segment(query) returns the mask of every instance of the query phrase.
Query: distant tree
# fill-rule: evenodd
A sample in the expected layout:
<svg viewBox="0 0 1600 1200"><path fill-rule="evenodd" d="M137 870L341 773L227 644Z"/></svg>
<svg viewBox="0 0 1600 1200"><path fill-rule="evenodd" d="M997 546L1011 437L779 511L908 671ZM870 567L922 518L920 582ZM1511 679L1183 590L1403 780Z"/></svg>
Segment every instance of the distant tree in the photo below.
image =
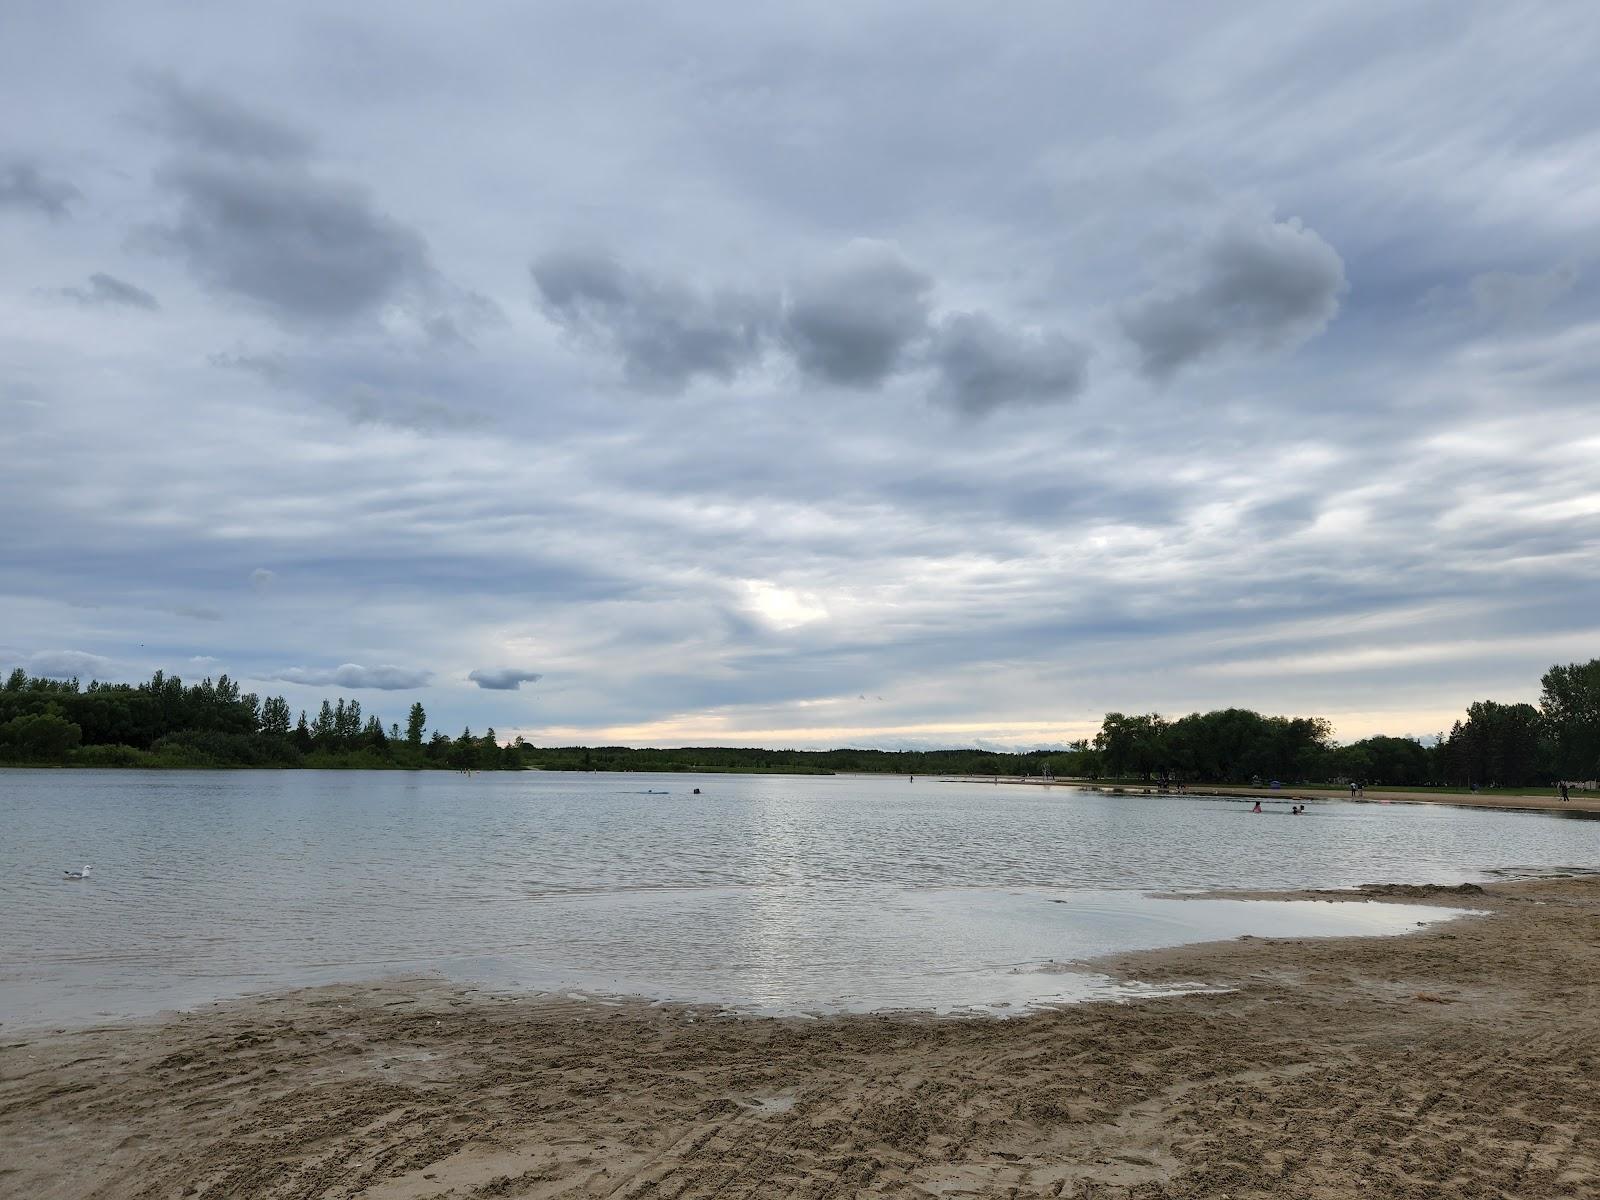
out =
<svg viewBox="0 0 1600 1200"><path fill-rule="evenodd" d="M346 701L341 697L335 709L335 735L341 745L349 744L357 740L363 728L362 711L359 701L353 699Z"/></svg>
<svg viewBox="0 0 1600 1200"><path fill-rule="evenodd" d="M21 759L47 761L62 759L82 741L82 731L78 725L67 720L54 710L15 717L0 726L0 743Z"/></svg>
<svg viewBox="0 0 1600 1200"><path fill-rule="evenodd" d="M419 702L414 702L409 711L406 732L406 740L412 747L420 747L422 743L426 724L426 715L423 705Z"/></svg>
<svg viewBox="0 0 1600 1200"><path fill-rule="evenodd" d="M314 737L308 724L306 711L302 709L299 715L298 722L291 737L291 741L301 753L308 753L314 746Z"/></svg>
<svg viewBox="0 0 1600 1200"><path fill-rule="evenodd" d="M1600 775L1600 658L1588 662L1552 666L1542 678L1540 709L1549 741L1553 774L1566 779L1593 779Z"/></svg>
<svg viewBox="0 0 1600 1200"><path fill-rule="evenodd" d="M1482 786L1524 786L1541 780L1541 760L1546 757L1542 745L1543 720L1539 710L1526 703L1504 704L1493 701L1479 701L1469 707L1466 721L1454 723L1441 757L1446 769L1446 781L1457 785L1470 784Z"/></svg>
<svg viewBox="0 0 1600 1200"><path fill-rule="evenodd" d="M1093 744L1112 775L1139 774L1146 780L1162 765L1165 756L1163 743L1168 724L1160 714L1128 715L1113 711L1107 714Z"/></svg>
<svg viewBox="0 0 1600 1200"><path fill-rule="evenodd" d="M323 699L318 716L311 728L313 741L317 748L324 750L332 748L337 737L338 730L336 713L329 700Z"/></svg>
<svg viewBox="0 0 1600 1200"><path fill-rule="evenodd" d="M289 706L284 696L266 697L262 705L260 727L263 734L278 737L287 737L291 727L291 715Z"/></svg>

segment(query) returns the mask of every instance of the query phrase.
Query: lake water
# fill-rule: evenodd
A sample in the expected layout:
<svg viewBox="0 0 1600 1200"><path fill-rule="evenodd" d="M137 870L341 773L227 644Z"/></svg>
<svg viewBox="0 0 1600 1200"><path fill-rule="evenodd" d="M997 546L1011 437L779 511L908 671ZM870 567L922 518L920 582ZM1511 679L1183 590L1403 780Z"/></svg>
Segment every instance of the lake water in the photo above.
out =
<svg viewBox="0 0 1600 1200"><path fill-rule="evenodd" d="M1306 816L1248 813L1249 802L879 777L263 772L0 771L0 1022L11 1028L145 1014L259 990L427 971L495 986L725 1003L759 1013L893 1008L1008 1010L1117 992L1108 979L1061 965L1111 952L1249 935L1307 936L1398 932L1439 917L1439 910L1398 905L1152 899L1147 890L1345 886L1385 880L1458 883L1501 870L1600 865L1600 822L1462 808L1316 803ZM63 881L62 868L95 864L89 882Z"/></svg>

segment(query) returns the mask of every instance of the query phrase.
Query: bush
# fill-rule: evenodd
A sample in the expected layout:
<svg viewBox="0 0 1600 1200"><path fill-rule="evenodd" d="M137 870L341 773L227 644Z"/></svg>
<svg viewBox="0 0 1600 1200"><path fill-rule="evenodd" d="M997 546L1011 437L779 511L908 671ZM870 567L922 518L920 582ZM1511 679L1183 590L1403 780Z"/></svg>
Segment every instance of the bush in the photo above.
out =
<svg viewBox="0 0 1600 1200"><path fill-rule="evenodd" d="M0 745L26 761L60 761L82 741L82 729L76 724L68 721L57 713L47 712L18 716L0 726Z"/></svg>
<svg viewBox="0 0 1600 1200"><path fill-rule="evenodd" d="M136 767L150 765L152 761L151 755L134 747L120 744L81 746L72 753L70 759L72 765L87 767Z"/></svg>

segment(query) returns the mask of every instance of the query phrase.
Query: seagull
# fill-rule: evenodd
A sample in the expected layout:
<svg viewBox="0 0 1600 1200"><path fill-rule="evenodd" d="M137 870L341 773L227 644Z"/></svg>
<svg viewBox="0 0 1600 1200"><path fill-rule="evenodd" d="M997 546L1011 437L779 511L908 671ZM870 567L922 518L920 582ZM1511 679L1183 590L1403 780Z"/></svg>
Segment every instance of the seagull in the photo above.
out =
<svg viewBox="0 0 1600 1200"><path fill-rule="evenodd" d="M64 878L75 880L83 880L88 878L92 869L91 865L85 864L80 871L76 871L68 870L64 871Z"/></svg>

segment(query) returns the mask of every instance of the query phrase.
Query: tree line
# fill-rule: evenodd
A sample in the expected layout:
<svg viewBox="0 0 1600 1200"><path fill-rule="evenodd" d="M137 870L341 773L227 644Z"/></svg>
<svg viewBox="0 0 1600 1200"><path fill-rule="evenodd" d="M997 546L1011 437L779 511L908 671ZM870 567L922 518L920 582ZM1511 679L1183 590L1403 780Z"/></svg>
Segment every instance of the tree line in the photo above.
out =
<svg viewBox="0 0 1600 1200"><path fill-rule="evenodd" d="M481 735L428 733L422 704L411 705L405 726L385 724L353 699L324 700L313 719L303 710L295 721L286 699L245 693L225 675L188 686L160 672L138 685L52 680L14 670L0 689L0 761L96 765L329 767L830 773L853 772L943 775L1040 776L1214 783L1355 781L1384 786L1528 786L1600 777L1600 660L1553 666L1542 676L1540 704L1479 701L1429 743L1409 737L1374 736L1340 746L1323 718L1272 716L1237 707L1169 719L1159 714L1107 713L1096 736L1053 750L1010 752L975 749L893 751L850 748L820 751L725 748L535 747L520 738L501 746L492 728Z"/></svg>
<svg viewBox="0 0 1600 1200"><path fill-rule="evenodd" d="M1428 745L1415 738L1375 736L1343 745L1333 743L1330 724L1323 719L1268 716L1240 708L1197 714L1170 721L1155 713L1138 715L1108 713L1096 738L1073 745L1069 771L1086 776L1239 783L1257 780L1305 783L1351 781L1392 786L1521 787L1551 784L1559 780L1588 781L1600 777L1600 658L1588 662L1552 666L1542 675L1540 704L1479 701Z"/></svg>
<svg viewBox="0 0 1600 1200"><path fill-rule="evenodd" d="M466 728L456 739L438 730L428 735L426 711L419 702L410 707L404 728L364 712L358 699L323 700L313 719L302 709L296 719L286 698L246 693L226 675L185 686L181 678L158 671L149 681L135 685L94 682L82 688L78 681L31 677L19 667L0 686L0 762L63 762L83 766L439 768L450 769L520 769L524 764L520 741L502 747L492 727L479 737Z"/></svg>

